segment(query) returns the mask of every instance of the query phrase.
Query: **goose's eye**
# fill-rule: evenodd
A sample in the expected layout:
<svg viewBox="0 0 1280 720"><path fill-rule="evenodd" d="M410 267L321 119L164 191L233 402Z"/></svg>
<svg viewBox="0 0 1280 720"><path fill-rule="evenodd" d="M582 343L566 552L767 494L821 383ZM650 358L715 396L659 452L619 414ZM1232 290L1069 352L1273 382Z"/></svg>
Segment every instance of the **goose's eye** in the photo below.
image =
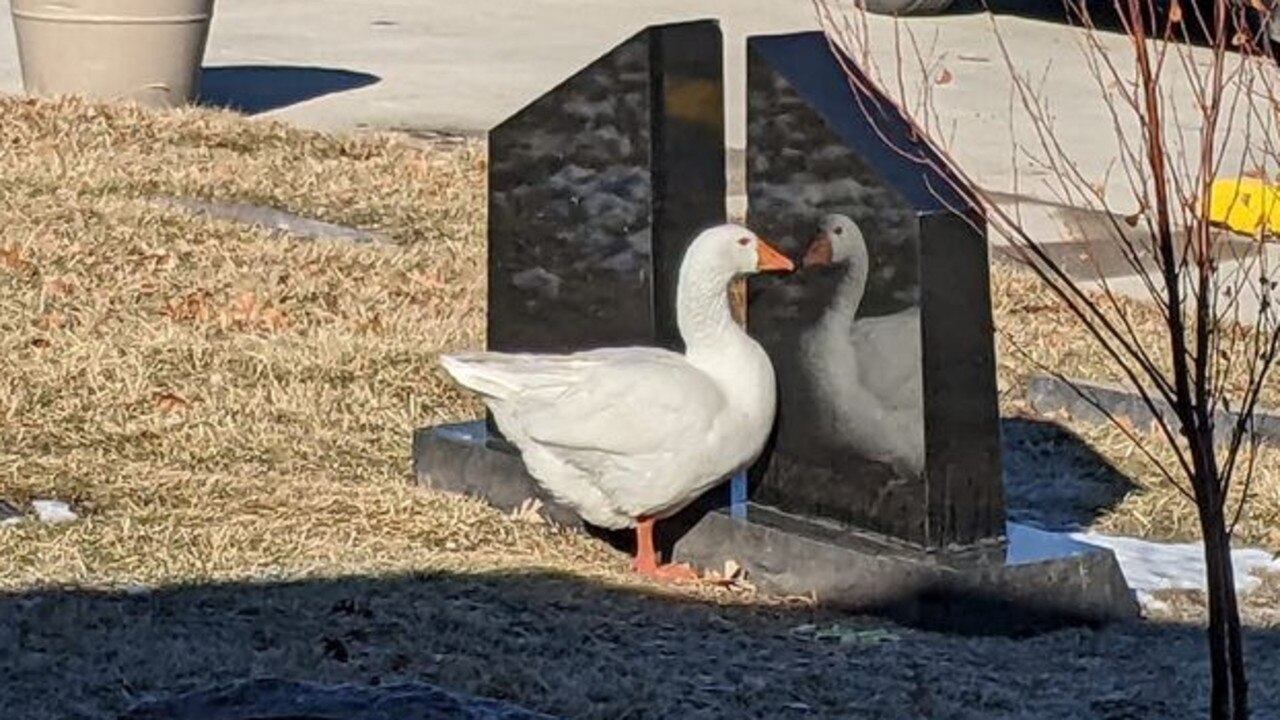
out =
<svg viewBox="0 0 1280 720"><path fill-rule="evenodd" d="M838 226L832 231L837 235L842 235L843 231L843 227L842 226Z"/></svg>
<svg viewBox="0 0 1280 720"><path fill-rule="evenodd" d="M750 242L750 238L746 237L742 237L737 241L740 246L747 246Z"/></svg>

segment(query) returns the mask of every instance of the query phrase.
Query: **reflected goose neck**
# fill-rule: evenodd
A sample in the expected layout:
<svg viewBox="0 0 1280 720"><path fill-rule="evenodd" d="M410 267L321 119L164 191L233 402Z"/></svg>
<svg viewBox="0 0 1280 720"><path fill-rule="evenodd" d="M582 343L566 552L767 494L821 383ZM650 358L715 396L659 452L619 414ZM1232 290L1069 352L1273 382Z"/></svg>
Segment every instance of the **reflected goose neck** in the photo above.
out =
<svg viewBox="0 0 1280 720"><path fill-rule="evenodd" d="M828 311L828 316L838 315L851 317L860 307L866 288L868 277L868 264L865 252L845 261L845 267L837 285L836 290Z"/></svg>

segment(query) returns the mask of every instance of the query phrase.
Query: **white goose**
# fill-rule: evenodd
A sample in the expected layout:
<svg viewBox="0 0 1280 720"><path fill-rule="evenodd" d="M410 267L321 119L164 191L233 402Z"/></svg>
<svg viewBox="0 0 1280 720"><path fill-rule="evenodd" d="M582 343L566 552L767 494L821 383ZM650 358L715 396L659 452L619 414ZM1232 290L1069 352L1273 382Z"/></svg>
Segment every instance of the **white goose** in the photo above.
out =
<svg viewBox="0 0 1280 720"><path fill-rule="evenodd" d="M700 233L687 249L680 268L677 289L677 324L687 350L682 354L652 347L607 348L557 355L487 352L442 356L441 363L458 383L480 394L506 438L517 447L530 474L557 501L575 509L584 520L601 528L619 529L635 525L637 536L635 570L661 579L682 580L697 578L688 566L659 565L653 542L653 522L673 515L716 484L752 463L762 450L774 420L776 401L774 369L766 353L731 317L727 286L737 277L762 271L793 269L793 263L746 228L723 224Z"/></svg>
<svg viewBox="0 0 1280 720"><path fill-rule="evenodd" d="M845 265L845 273L822 319L801 338L802 356L808 366L807 373L817 387L815 395L828 405L828 415L833 418L833 440L853 448L866 458L892 466L898 473L918 477L924 470L924 452L920 318L918 307L887 315L854 319L865 292L869 270L869 255L864 237L856 222L842 214L831 214L821 220L819 232L806 250L803 266Z"/></svg>

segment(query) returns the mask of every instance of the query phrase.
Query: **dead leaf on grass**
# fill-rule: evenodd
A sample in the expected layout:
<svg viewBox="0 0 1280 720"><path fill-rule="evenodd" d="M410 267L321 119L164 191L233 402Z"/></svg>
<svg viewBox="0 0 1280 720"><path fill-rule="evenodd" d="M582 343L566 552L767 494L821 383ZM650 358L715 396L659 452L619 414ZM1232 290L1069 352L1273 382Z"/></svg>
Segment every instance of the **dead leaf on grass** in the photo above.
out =
<svg viewBox="0 0 1280 720"><path fill-rule="evenodd" d="M543 503L538 498L526 498L521 505L508 514L508 519L515 522L523 522L533 524L546 524L545 518L541 515L540 511L543 507Z"/></svg>
<svg viewBox="0 0 1280 720"><path fill-rule="evenodd" d="M0 264L8 269L16 271L24 270L31 265L23 256L21 249L15 246L6 246L0 249Z"/></svg>
<svg viewBox="0 0 1280 720"><path fill-rule="evenodd" d="M358 321L356 324L357 329L362 333L373 335L382 335L385 331L385 327L380 315L374 314L372 318Z"/></svg>
<svg viewBox="0 0 1280 720"><path fill-rule="evenodd" d="M291 319L283 312L269 303L262 303L254 291L244 291L218 314L218 322L221 328L243 330L264 329L270 331L277 331L291 325ZM205 320L210 316L207 304L209 298L207 294L199 299L199 311L194 319Z"/></svg>
<svg viewBox="0 0 1280 720"><path fill-rule="evenodd" d="M428 269L421 272L410 274L409 277L412 281L428 290L433 291L441 290L447 288L448 284L441 279L437 271Z"/></svg>
<svg viewBox="0 0 1280 720"><path fill-rule="evenodd" d="M171 299L166 303L166 307L163 312L175 321L196 321L203 322L208 320L211 315L209 305L212 295L208 290L197 290L178 298Z"/></svg>
<svg viewBox="0 0 1280 720"><path fill-rule="evenodd" d="M36 323L37 327L43 330L50 330L62 328L67 324L67 317L64 313L53 311L49 311L40 316Z"/></svg>
<svg viewBox="0 0 1280 720"><path fill-rule="evenodd" d="M52 278L44 282L42 289L43 294L47 297L57 297L65 295L69 293L76 288L78 284L73 277L68 276Z"/></svg>
<svg viewBox="0 0 1280 720"><path fill-rule="evenodd" d="M748 581L746 570L736 561L728 559L721 570L707 570L703 575L702 580L710 584L732 589L755 591L755 586Z"/></svg>
<svg viewBox="0 0 1280 720"><path fill-rule="evenodd" d="M160 411L168 413L185 409L191 405L190 401L178 394L169 392L158 393L153 396L153 402Z"/></svg>
<svg viewBox="0 0 1280 720"><path fill-rule="evenodd" d="M148 270L153 271L165 269L171 269L176 263L176 259L171 253L166 250L161 249L146 252L137 259L137 263Z"/></svg>
<svg viewBox="0 0 1280 720"><path fill-rule="evenodd" d="M1114 423L1127 433L1134 435L1139 434L1139 429L1135 422L1128 416L1124 415L1114 415Z"/></svg>
<svg viewBox="0 0 1280 720"><path fill-rule="evenodd" d="M238 296L232 305L228 313L231 318L244 324L249 324L257 317L258 311L258 301L255 293L248 291Z"/></svg>
<svg viewBox="0 0 1280 720"><path fill-rule="evenodd" d="M1030 304L1020 306L1014 309L1015 312L1030 314L1035 314L1047 312L1052 312L1057 310L1057 306L1049 304Z"/></svg>

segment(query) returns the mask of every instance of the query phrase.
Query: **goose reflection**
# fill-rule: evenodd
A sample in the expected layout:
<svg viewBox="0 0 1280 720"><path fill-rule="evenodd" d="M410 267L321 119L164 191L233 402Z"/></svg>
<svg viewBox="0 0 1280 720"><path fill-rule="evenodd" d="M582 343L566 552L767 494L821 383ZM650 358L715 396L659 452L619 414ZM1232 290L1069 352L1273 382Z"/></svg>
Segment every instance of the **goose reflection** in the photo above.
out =
<svg viewBox="0 0 1280 720"><path fill-rule="evenodd" d="M858 224L843 214L825 215L802 260L805 268L828 266L842 273L833 297L819 321L801 336L801 357L807 376L814 385L815 401L825 406L824 419L830 424L828 442L852 450L864 458L891 466L898 474L917 478L924 470L924 450L920 318L918 307L883 316L855 318L864 294L870 269L868 247Z"/></svg>

